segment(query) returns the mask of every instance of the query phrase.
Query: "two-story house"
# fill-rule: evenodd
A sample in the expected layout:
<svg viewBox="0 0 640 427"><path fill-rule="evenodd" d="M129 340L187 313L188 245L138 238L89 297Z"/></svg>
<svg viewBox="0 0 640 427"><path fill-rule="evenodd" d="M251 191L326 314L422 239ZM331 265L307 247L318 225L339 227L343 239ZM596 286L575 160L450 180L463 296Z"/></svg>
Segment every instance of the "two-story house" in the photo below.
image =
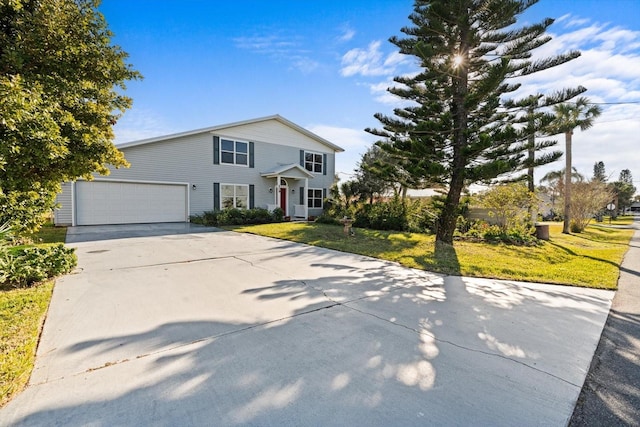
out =
<svg viewBox="0 0 640 427"><path fill-rule="evenodd" d="M63 190L58 197L59 206L54 215L56 225L88 225L167 222L187 222L190 216L211 210L229 208L282 208L286 216L303 219L322 214L324 199L335 178L335 155L344 149L277 115L222 125L128 143L118 146L130 164L130 168L112 169L109 176L97 176L91 181L80 180L63 184Z"/></svg>

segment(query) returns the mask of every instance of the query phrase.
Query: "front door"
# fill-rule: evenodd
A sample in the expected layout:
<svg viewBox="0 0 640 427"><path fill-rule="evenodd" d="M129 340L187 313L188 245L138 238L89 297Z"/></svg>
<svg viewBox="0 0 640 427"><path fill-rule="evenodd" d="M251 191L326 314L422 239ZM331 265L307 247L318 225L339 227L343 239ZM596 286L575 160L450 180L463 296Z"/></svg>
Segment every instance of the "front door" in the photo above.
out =
<svg viewBox="0 0 640 427"><path fill-rule="evenodd" d="M285 216L288 216L287 209L287 187L281 187L280 190L280 206L283 211Z"/></svg>
<svg viewBox="0 0 640 427"><path fill-rule="evenodd" d="M280 207L283 211L285 216L288 216L288 205L287 200L288 188L288 184L285 179L281 179L280 182Z"/></svg>

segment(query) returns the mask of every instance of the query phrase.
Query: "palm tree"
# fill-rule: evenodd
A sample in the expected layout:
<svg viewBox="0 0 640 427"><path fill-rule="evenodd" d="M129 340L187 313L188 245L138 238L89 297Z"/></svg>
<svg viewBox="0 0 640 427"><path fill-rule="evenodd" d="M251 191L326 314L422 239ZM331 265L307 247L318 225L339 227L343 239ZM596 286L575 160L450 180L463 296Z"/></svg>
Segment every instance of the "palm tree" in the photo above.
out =
<svg viewBox="0 0 640 427"><path fill-rule="evenodd" d="M601 114L601 109L597 105L591 104L587 97L580 97L573 103L566 103L553 106L556 117L556 124L555 126L559 133L565 133L566 149L565 157L566 161L565 172L565 189L563 233L570 234L570 214L569 210L570 206L571 175L572 165L572 142L573 130L578 127L583 131L588 129L593 126L594 119Z"/></svg>

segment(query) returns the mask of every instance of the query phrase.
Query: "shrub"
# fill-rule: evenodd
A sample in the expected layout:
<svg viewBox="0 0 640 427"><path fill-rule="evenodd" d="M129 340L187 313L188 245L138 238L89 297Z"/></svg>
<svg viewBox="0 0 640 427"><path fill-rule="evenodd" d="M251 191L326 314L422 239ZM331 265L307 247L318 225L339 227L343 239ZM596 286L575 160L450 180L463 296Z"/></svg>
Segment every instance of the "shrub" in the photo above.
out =
<svg viewBox="0 0 640 427"><path fill-rule="evenodd" d="M540 203L534 193L530 193L525 185L518 183L512 184L503 184L492 187L481 195L480 202L482 207L489 209L489 213L504 234L508 233L510 229L530 223L530 209Z"/></svg>
<svg viewBox="0 0 640 427"><path fill-rule="evenodd" d="M284 210L278 207L274 209L271 213L271 217L273 222L283 222L284 220Z"/></svg>
<svg viewBox="0 0 640 427"><path fill-rule="evenodd" d="M201 214L190 216L190 221L195 224L199 224L209 226L236 225L251 224L262 224L274 222L282 222L284 217L283 209L277 208L270 212L266 209L262 208L244 209L230 208L222 210L207 211Z"/></svg>
<svg viewBox="0 0 640 427"><path fill-rule="evenodd" d="M245 210L233 208L221 210L218 216L218 225L240 225L245 224L246 218Z"/></svg>
<svg viewBox="0 0 640 427"><path fill-rule="evenodd" d="M272 222L272 217L270 213L267 209L261 208L250 209L245 211L245 223L250 224L263 224Z"/></svg>
<svg viewBox="0 0 640 427"><path fill-rule="evenodd" d="M29 286L37 282L69 272L77 265L77 258L72 248L68 248L61 244L33 246L3 250L0 254L0 283L16 287L24 287Z"/></svg>
<svg viewBox="0 0 640 427"><path fill-rule="evenodd" d="M381 202L363 205L361 209L356 212L354 226L357 227L368 228L380 230L387 230L406 231L408 228L408 224L405 204L399 198L395 198L388 202Z"/></svg>
<svg viewBox="0 0 640 427"><path fill-rule="evenodd" d="M335 225L342 225L340 221L337 219L327 214L324 214L316 218L315 222L317 223Z"/></svg>

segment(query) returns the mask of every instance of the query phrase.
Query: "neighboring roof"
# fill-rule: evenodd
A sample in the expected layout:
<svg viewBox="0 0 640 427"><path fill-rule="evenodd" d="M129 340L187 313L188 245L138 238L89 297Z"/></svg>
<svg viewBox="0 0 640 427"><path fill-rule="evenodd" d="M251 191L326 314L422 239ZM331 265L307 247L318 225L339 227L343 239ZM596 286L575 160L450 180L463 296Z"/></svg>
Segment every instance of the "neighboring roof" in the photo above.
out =
<svg viewBox="0 0 640 427"><path fill-rule="evenodd" d="M269 178L280 176L284 178L291 177L296 177L287 173L292 170L296 170L309 178L313 178L313 174L312 174L304 168L297 164L288 164L284 165L279 165L270 170L261 173L261 176Z"/></svg>
<svg viewBox="0 0 640 427"><path fill-rule="evenodd" d="M272 120L275 120L313 139L337 152L342 152L345 150L308 130L307 130L277 114L269 116L253 119L225 124L204 128L178 133L156 137L135 141L124 143L117 146L119 149L154 143L176 138L193 135L201 133L211 132L211 133L228 128L240 126Z"/></svg>

